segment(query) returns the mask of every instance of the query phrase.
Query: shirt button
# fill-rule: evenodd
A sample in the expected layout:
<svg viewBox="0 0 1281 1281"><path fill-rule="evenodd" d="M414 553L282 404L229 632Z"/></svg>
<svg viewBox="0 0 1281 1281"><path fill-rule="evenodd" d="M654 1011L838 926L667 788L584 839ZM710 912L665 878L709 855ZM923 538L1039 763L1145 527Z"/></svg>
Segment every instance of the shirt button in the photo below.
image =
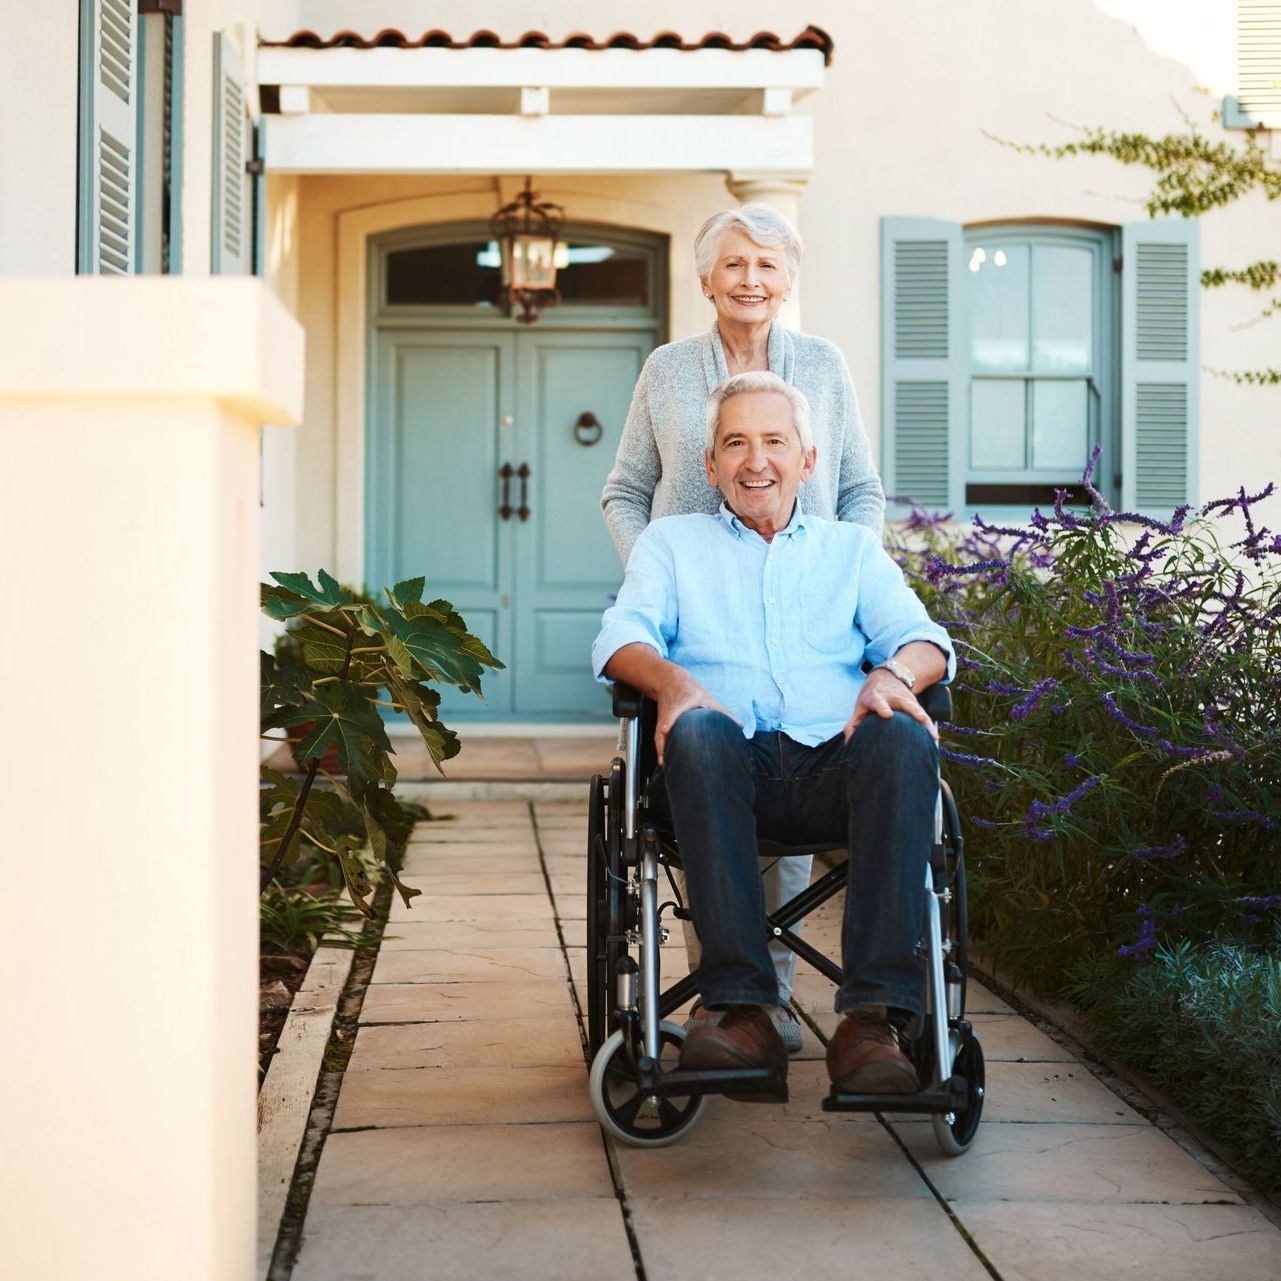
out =
<svg viewBox="0 0 1281 1281"><path fill-rule="evenodd" d="M774 602L774 598L771 596L766 598L766 604L772 605Z"/></svg>

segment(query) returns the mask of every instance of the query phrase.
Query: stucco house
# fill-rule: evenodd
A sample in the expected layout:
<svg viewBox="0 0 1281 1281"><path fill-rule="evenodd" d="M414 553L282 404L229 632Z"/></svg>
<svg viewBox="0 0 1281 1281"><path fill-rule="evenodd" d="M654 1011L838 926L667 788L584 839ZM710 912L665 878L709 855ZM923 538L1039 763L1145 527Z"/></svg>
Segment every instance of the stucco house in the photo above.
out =
<svg viewBox="0 0 1281 1281"><path fill-rule="evenodd" d="M479 0L53 0L7 7L0 59L0 405L12 589L36 594L66 565L82 601L150 621L153 664L143 679L128 641L104 628L95 654L69 636L60 663L97 691L89 729L120 748L95 781L107 815L163 865L175 829L193 830L190 796L167 817L129 807L127 763L177 713L141 705L202 669L218 675L188 718L197 750L153 766L185 788L203 779L200 867L215 868L218 841L252 839L250 803L220 804L252 765L253 711L223 693L252 683L255 580L268 569L317 569L375 588L422 573L508 665L479 704L446 702L445 719L517 724L602 721L607 711L586 670L587 645L621 572L597 506L636 376L650 349L712 323L691 263L694 234L708 215L735 202L770 201L798 223L808 254L784 322L830 339L845 352L888 493L957 515L1021 516L1078 476L1094 443L1104 446L1103 489L1124 507L1165 511L1281 475L1271 393L1214 373L1274 365L1275 336L1248 290L1201 291L1200 270L1275 257L1277 209L1255 198L1191 221L1146 217L1149 174L1100 158L1055 159L1003 145L1066 142L1080 125L1171 134L1192 120L1212 139L1254 130L1274 157L1281 148L1281 5L1260 0L898 0L818 0L784 16L775 2ZM501 252L490 221L527 180L565 213L557 256L560 302L527 325L500 303ZM251 1195L193 1225L189 1187L171 1214L193 1276L239 1276ZM230 919L251 933L252 919L220 864L173 954L216 968ZM222 1120L252 1106L252 1082L241 1079L188 1151L210 1168L252 1159ZM213 993L201 1035L212 1064L240 1016ZM18 695L17 719L44 724L50 690L42 678ZM25 742L4 769L55 804Z"/></svg>

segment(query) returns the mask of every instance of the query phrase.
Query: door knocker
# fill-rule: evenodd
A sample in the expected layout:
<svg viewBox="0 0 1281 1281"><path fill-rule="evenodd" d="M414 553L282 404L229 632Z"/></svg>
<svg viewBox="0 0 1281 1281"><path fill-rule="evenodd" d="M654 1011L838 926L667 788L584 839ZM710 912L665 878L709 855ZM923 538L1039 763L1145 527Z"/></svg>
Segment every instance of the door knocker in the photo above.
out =
<svg viewBox="0 0 1281 1281"><path fill-rule="evenodd" d="M586 410L579 417L573 428L573 434L579 444L588 447L597 444L603 437L603 427L592 412Z"/></svg>

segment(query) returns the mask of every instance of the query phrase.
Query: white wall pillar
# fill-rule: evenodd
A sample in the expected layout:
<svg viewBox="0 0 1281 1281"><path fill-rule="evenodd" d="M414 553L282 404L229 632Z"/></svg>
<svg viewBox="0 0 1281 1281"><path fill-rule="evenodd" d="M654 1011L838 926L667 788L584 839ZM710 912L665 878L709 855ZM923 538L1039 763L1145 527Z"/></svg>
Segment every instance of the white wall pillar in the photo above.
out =
<svg viewBox="0 0 1281 1281"><path fill-rule="evenodd" d="M252 1281L255 1255L258 426L300 420L303 331L260 280L84 277L62 281L0 280L0 520L5 530L7 614L0 654L7 677L0 768L6 800L0 872L7 887L6 1085L0 1096L0 1132L10 1158L0 1163L0 1238L11 1274L34 1279Z"/></svg>
<svg viewBox="0 0 1281 1281"><path fill-rule="evenodd" d="M726 176L726 184L731 194L741 205L759 201L772 206L785 216L800 230L799 205L808 181L807 176L783 176L732 171ZM789 300L780 308L779 319L783 325L792 329L800 329L800 279L794 283Z"/></svg>

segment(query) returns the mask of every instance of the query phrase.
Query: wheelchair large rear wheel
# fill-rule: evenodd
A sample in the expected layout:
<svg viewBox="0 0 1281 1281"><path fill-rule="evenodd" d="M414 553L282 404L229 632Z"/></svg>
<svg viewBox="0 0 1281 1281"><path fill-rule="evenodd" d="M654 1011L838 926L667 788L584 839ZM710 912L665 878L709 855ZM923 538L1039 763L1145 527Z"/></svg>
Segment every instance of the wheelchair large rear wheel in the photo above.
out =
<svg viewBox="0 0 1281 1281"><path fill-rule="evenodd" d="M610 1035L595 1056L589 1078L589 1091L593 1109L602 1128L610 1135L631 1146L653 1148L670 1145L696 1123L701 1115L706 1096L658 1097L646 1096L636 1079L624 1039L624 1030L618 1029ZM685 1028L663 1020L660 1024L661 1047L660 1066L665 1071L674 1071L678 1064L680 1047L685 1037Z"/></svg>
<svg viewBox="0 0 1281 1281"><path fill-rule="evenodd" d="M622 875L620 842L616 839L621 818L612 809L619 804L619 770L615 769L610 776L616 790L608 796L604 780L599 774L592 779L589 801L587 858L588 862L586 921L586 1006L589 1052L594 1056L607 1036L610 1016L616 1005L616 966L623 953L623 910L625 883Z"/></svg>

